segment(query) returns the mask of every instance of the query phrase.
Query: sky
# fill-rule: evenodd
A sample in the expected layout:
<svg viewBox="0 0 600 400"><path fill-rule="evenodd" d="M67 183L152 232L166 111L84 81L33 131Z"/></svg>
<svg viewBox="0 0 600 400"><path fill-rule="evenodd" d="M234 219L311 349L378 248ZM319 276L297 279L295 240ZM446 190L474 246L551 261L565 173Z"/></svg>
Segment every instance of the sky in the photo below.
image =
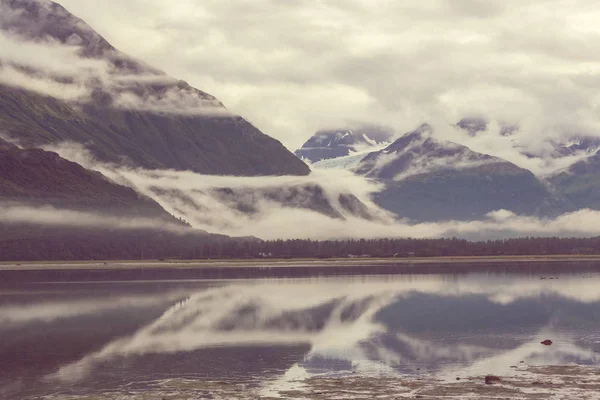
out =
<svg viewBox="0 0 600 400"><path fill-rule="evenodd" d="M181 0L174 2L154 0L58 0L70 11L81 17L119 49L164 70L168 73L214 95L232 111L245 117L266 133L280 140L290 149L297 148L318 129L345 126L362 122L383 123L405 132L424 122L431 122L444 135L445 128L466 116L484 116L489 119L519 124L524 132L519 140L528 146L539 147L543 137L558 137L567 133L593 133L600 130L597 119L600 81L600 3L590 0L533 0L529 1L449 0Z"/></svg>

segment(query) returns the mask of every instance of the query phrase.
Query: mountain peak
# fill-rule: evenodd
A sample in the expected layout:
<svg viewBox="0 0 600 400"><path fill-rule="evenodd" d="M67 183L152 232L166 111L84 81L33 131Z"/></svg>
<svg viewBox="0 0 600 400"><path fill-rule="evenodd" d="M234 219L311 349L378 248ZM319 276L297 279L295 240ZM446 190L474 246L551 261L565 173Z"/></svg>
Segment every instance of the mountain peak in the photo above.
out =
<svg viewBox="0 0 600 400"><path fill-rule="evenodd" d="M311 171L278 141L266 135L242 118L229 112L215 97L147 65L117 50L86 23L55 2L44 0L0 0L0 32L14 50L0 53L0 127L5 135L26 147L35 147L67 141L79 143L89 148L95 158L105 162L121 163L148 168L170 168L210 174L237 175L306 175ZM18 57L20 46L32 46L29 51L43 50L46 57ZM47 60L52 60L52 68L48 67Z"/></svg>
<svg viewBox="0 0 600 400"><path fill-rule="evenodd" d="M295 153L299 158L314 162L343 157L347 156L353 153L358 153L379 147L393 136L393 132L391 129L372 125L366 125L354 128L344 128L318 131L299 149Z"/></svg>
<svg viewBox="0 0 600 400"><path fill-rule="evenodd" d="M415 130L405 134L383 150L371 153L362 160L356 170L358 174L382 179L401 180L412 176L447 170L459 170L482 167L487 164L502 164L506 166L517 167L501 159L473 151L466 147L456 143L437 139L433 135L433 129L429 124L424 124Z"/></svg>
<svg viewBox="0 0 600 400"><path fill-rule="evenodd" d="M385 188L374 196L374 201L382 207L403 217L418 221L436 221L452 219L474 220L484 217L490 212L501 209L529 215L543 212L552 202L552 198L545 186L530 172L502 159L473 151L467 147L456 143L437 139L430 125L423 125L415 130L407 133L383 150L371 153L360 162L354 172L378 180Z"/></svg>
<svg viewBox="0 0 600 400"><path fill-rule="evenodd" d="M76 45L82 47L82 55L89 57L101 57L116 50L113 46L81 19L75 16L59 4L49 0L0 0L0 6L5 16L0 20L1 28L28 40L38 41L43 40L54 40L66 45Z"/></svg>
<svg viewBox="0 0 600 400"><path fill-rule="evenodd" d="M484 118L478 117L470 117L466 118L463 118L455 125L459 128L467 132L472 136L476 136L478 132L485 131L487 128L488 122Z"/></svg>

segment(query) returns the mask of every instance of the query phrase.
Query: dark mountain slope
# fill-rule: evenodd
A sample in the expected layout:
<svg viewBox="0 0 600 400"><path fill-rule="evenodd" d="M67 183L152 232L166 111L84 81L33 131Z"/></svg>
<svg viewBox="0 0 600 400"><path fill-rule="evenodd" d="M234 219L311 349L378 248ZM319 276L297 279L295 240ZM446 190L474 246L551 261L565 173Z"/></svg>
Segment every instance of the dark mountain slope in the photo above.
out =
<svg viewBox="0 0 600 400"><path fill-rule="evenodd" d="M219 246L232 240L227 237L189 228L181 221L168 214L158 203L137 193L133 189L113 183L100 173L88 170L53 153L39 149L21 149L0 139L0 261L53 260L130 259L198 257L205 253L205 246ZM49 209L29 211L25 219L13 219L11 213L16 212L13 207L38 207L52 206L58 209L93 213L101 220L102 216L115 218L126 223L130 221L154 221L144 227L113 226L114 222L97 225L92 221L87 224L66 220L43 224L36 213L55 213ZM68 218L69 214L61 214L55 218ZM78 218L79 214L71 214L71 218ZM218 255L218 247L213 254Z"/></svg>
<svg viewBox="0 0 600 400"><path fill-rule="evenodd" d="M545 186L530 172L504 160L476 152L455 143L440 141L431 136L431 127L424 125L418 129L403 136L384 150L370 154L362 160L356 171L360 174L379 180L385 184L385 189L376 195L375 200L379 205L401 216L418 221L459 220L473 220L481 218L491 211L506 209L518 214L531 215L546 214L560 206L560 202L553 197Z"/></svg>
<svg viewBox="0 0 600 400"><path fill-rule="evenodd" d="M90 94L89 98L66 101L10 86L0 86L0 129L26 147L32 147L69 140L90 147L94 155L103 161L120 162L127 160L132 164L150 168L162 168L187 169L206 174L261 175L308 174L310 170L278 141L264 134L241 117L231 115L220 102L210 95L162 73L119 52L86 24L55 3L43 0L0 0L0 6L13 10L12 18L0 19L0 29L18 36L20 40L37 41L50 38L65 44L75 44L80 47L80 56L105 61L109 71L97 71L108 76L101 78L88 78L82 83L72 76L45 77L67 83L77 82L84 85ZM41 73L26 66L16 65L22 72ZM8 62L0 56L0 67Z"/></svg>
<svg viewBox="0 0 600 400"><path fill-rule="evenodd" d="M485 169L466 169L458 171L444 171L408 178L399 182L386 182L386 189L376 195L375 200L379 205L399 215L416 221L475 220L485 217L490 212L503 209L508 210L520 215L546 215L554 212L552 206L555 202L545 187L532 175L524 172L496 169L496 165Z"/></svg>
<svg viewBox="0 0 600 400"><path fill-rule="evenodd" d="M308 167L287 150L281 143L268 137L239 117L224 118L218 117L163 115L155 113L135 111L89 105L81 106L31 92L0 85L0 129L26 147L34 147L67 141L77 142L86 146L101 161L124 163L155 169L168 168L183 170L187 169L206 174L241 175L265 175L304 174L309 172Z"/></svg>
<svg viewBox="0 0 600 400"><path fill-rule="evenodd" d="M0 139L0 203L34 206L50 205L57 208L109 214L116 216L145 217L176 223L177 221L152 200L140 195L132 189L112 182L98 172L90 171L75 163L63 159L55 153L37 149L20 149Z"/></svg>
<svg viewBox="0 0 600 400"><path fill-rule="evenodd" d="M574 209L588 208L593 209L600 210L600 151L595 154L570 166L567 170L552 176L549 180L563 196L570 200L574 206Z"/></svg>

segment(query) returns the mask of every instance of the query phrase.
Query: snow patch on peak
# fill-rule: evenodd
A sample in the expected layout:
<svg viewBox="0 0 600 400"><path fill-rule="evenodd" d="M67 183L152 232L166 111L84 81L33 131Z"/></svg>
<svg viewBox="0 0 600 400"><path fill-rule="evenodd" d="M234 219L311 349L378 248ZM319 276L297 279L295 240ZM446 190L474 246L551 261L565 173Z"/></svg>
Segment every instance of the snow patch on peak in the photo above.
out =
<svg viewBox="0 0 600 400"><path fill-rule="evenodd" d="M311 164L311 167L315 169L344 169L353 171L368 154L382 150L390 144L388 143L384 143L380 144L377 144L373 147L369 146L356 151L350 151L350 154L340 157L321 160Z"/></svg>

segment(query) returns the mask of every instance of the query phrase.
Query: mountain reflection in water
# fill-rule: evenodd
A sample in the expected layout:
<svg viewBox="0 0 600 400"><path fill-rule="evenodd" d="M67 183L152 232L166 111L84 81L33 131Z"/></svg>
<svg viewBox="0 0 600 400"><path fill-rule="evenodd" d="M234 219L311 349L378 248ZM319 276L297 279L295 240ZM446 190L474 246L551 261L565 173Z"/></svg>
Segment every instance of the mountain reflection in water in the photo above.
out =
<svg viewBox="0 0 600 400"><path fill-rule="evenodd" d="M381 376L432 374L443 379L489 373L508 374L514 365L559 365L568 364L599 365L600 358L600 292L597 288L600 274L573 274L554 280L540 280L539 276L469 274L460 276L451 275L366 277L224 282L209 285L203 281L163 287L154 285L151 290L132 292L129 284L90 284L75 297L69 288L61 285L45 291L38 287L18 294L0 296L0 382L3 393L44 394L49 392L82 393L125 387L142 387L152 381L173 378L247 381L256 384L282 385L286 379L323 374L359 374ZM539 344L545 338L555 343L548 347Z"/></svg>

